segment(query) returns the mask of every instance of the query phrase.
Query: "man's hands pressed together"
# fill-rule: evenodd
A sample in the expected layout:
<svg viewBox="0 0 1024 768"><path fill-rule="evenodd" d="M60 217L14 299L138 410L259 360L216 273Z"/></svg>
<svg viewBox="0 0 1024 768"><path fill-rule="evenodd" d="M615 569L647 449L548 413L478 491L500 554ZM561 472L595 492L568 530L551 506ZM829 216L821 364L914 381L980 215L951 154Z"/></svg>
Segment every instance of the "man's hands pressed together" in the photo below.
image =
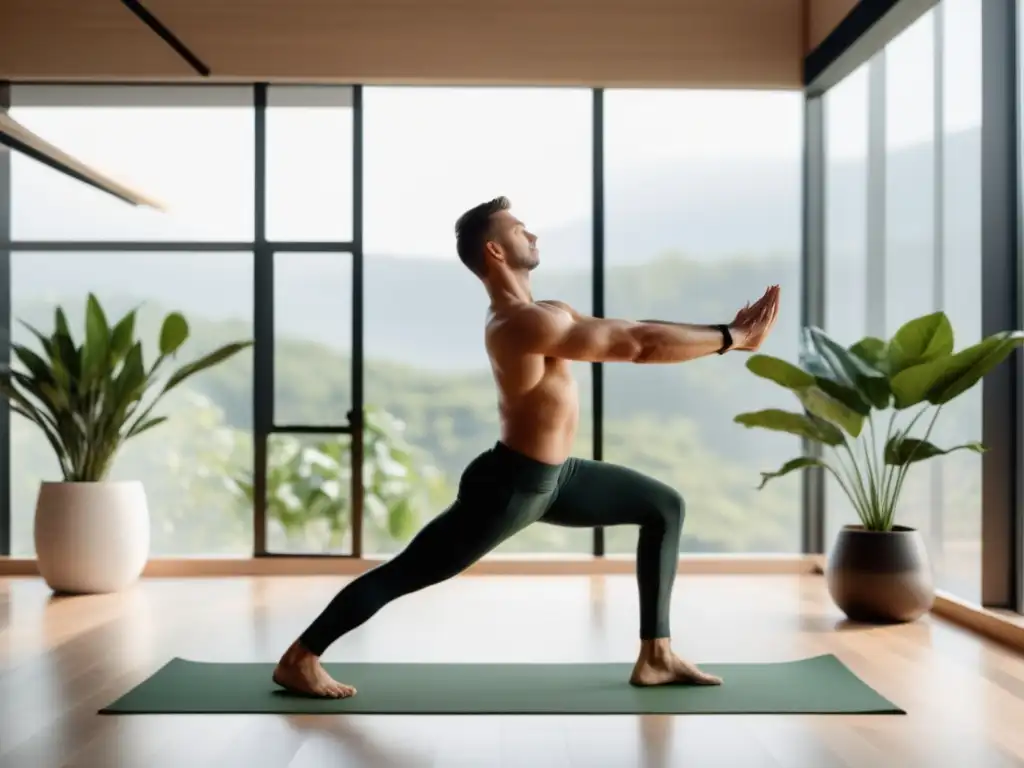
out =
<svg viewBox="0 0 1024 768"><path fill-rule="evenodd" d="M737 314L729 326L734 341L733 350L742 351L757 351L767 337L777 320L780 298L780 289L777 284L768 288L763 296L752 305L748 303Z"/></svg>

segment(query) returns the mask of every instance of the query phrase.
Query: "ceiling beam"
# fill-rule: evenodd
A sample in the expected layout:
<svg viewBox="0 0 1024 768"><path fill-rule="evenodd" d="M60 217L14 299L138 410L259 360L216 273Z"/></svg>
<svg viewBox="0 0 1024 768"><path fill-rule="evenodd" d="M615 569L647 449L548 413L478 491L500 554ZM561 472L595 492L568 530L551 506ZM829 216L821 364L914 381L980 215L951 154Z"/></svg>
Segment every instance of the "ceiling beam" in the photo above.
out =
<svg viewBox="0 0 1024 768"><path fill-rule="evenodd" d="M56 147L35 134L14 119L5 111L0 111L0 142L13 150L20 152L60 172L99 189L132 205L149 207L158 210L166 210L161 203L130 188L104 175Z"/></svg>
<svg viewBox="0 0 1024 768"><path fill-rule="evenodd" d="M831 33L812 51L805 57L803 78L806 94L813 96L820 95L849 75L935 5L940 0L860 0Z"/></svg>
<svg viewBox="0 0 1024 768"><path fill-rule="evenodd" d="M210 76L211 72L210 68L202 61L169 29L155 16L137 0L122 0L123 4L147 26L163 40L200 75L206 77Z"/></svg>

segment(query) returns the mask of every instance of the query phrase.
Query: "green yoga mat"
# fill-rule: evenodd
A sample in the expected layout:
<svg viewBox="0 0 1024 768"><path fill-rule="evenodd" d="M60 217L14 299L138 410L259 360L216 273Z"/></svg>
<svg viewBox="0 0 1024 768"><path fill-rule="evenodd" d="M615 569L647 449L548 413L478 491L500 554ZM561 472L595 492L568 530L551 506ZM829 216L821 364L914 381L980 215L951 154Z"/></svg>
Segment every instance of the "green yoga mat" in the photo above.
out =
<svg viewBox="0 0 1024 768"><path fill-rule="evenodd" d="M627 683L633 665L620 663L472 664L441 664L325 663L331 676L357 687L357 696L342 700L322 700L288 694L271 683L272 663L200 663L176 658L101 712L107 714L211 714L215 713L338 714L757 714L786 713L901 714L905 713L865 684L834 656L824 655L799 661L756 664L708 664L701 667L724 678L725 684L717 687L674 686L637 688Z"/></svg>

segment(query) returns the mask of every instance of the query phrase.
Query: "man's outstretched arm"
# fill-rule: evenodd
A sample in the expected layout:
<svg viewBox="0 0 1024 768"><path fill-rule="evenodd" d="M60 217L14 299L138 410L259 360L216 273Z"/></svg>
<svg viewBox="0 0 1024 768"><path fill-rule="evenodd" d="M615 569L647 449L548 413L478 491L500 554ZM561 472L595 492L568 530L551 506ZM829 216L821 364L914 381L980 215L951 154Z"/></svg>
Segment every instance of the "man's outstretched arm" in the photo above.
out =
<svg viewBox="0 0 1024 768"><path fill-rule="evenodd" d="M713 354L722 349L724 340L721 330L715 326L655 321L634 321L594 318L581 315L556 302L546 302L550 307L535 307L524 312L513 321L507 332L520 351L583 362L629 362L643 364L684 362ZM756 303L741 310L729 327L733 340L732 349L751 350L758 348L775 321L778 307L778 289L773 287Z"/></svg>

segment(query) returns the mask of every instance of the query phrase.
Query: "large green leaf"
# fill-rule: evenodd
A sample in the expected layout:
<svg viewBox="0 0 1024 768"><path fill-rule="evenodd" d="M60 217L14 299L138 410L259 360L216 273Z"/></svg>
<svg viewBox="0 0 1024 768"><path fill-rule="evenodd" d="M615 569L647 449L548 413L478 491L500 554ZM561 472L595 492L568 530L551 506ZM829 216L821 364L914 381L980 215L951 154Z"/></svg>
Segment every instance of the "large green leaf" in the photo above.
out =
<svg viewBox="0 0 1024 768"><path fill-rule="evenodd" d="M56 307L54 313L54 317L55 335L58 334L65 336L73 340L64 311L61 307Z"/></svg>
<svg viewBox="0 0 1024 768"><path fill-rule="evenodd" d="M127 354L114 385L114 394L118 400L127 401L135 399L142 391L146 382L146 378L143 359L143 352L141 342L136 342Z"/></svg>
<svg viewBox="0 0 1024 768"><path fill-rule="evenodd" d="M775 409L766 409L760 411L744 413L736 416L733 421L749 428L761 428L788 433L833 446L842 444L845 440L839 429L827 422L815 421L806 415Z"/></svg>
<svg viewBox="0 0 1024 768"><path fill-rule="evenodd" d="M50 364L32 350L19 344L12 344L11 347L18 359L27 370L32 377L40 381L48 383L54 383L55 381Z"/></svg>
<svg viewBox="0 0 1024 768"><path fill-rule="evenodd" d="M834 379L835 374L819 353L808 328L803 328L801 334L799 356L799 363L801 368L816 377Z"/></svg>
<svg viewBox="0 0 1024 768"><path fill-rule="evenodd" d="M854 438L859 436L863 427L864 416L856 411L848 407L842 402L832 397L816 386L802 388L796 392L797 396L807 411L824 420L840 427Z"/></svg>
<svg viewBox="0 0 1024 768"><path fill-rule="evenodd" d="M10 374L5 374L0 377L0 394L7 398L14 410L37 425L53 448L62 467L65 466L65 452L62 447L62 442L57 422L54 418L42 411L25 396L14 383Z"/></svg>
<svg viewBox="0 0 1024 768"><path fill-rule="evenodd" d="M863 416L869 415L871 411L871 404L855 389L839 383L831 379L818 376L815 380L816 386L833 398L841 402L847 407Z"/></svg>
<svg viewBox="0 0 1024 768"><path fill-rule="evenodd" d="M85 378L90 381L98 377L108 366L108 361L110 346L110 329L104 312L96 296L90 293L87 300L86 313L86 338L83 350L83 373Z"/></svg>
<svg viewBox="0 0 1024 768"><path fill-rule="evenodd" d="M913 438L901 438L897 436L890 439L885 446L884 455L885 464L893 466L901 466L948 454L960 450L969 450L980 454L987 450L981 442L970 442L947 449L942 449L929 442Z"/></svg>
<svg viewBox="0 0 1024 768"><path fill-rule="evenodd" d="M155 419L149 419L134 427L128 433L127 437L132 437L143 432L148 429L152 429L159 424L163 424L167 420L167 416L159 416Z"/></svg>
<svg viewBox="0 0 1024 768"><path fill-rule="evenodd" d="M56 416L58 409L55 403L51 401L46 388L49 383L17 371L10 372L10 378L12 382L17 384L24 395L31 396L48 411Z"/></svg>
<svg viewBox="0 0 1024 768"><path fill-rule="evenodd" d="M818 459L810 457L798 457L787 462L775 472L760 472L762 480L757 490L762 490L769 481L786 475L794 471L805 468L814 467L828 468L828 464Z"/></svg>
<svg viewBox="0 0 1024 768"><path fill-rule="evenodd" d="M821 357L828 365L832 373L831 378L844 385L856 389L866 400L879 409L887 408L891 397L888 381L884 374L872 367L858 356L838 343L820 328L808 327L808 333Z"/></svg>
<svg viewBox="0 0 1024 768"><path fill-rule="evenodd" d="M925 401L930 391L942 377L954 357L946 357L937 359L907 368L892 378L890 383L894 397L894 407L898 410L903 410Z"/></svg>
<svg viewBox="0 0 1024 768"><path fill-rule="evenodd" d="M57 330L53 335L55 356L59 361L59 365L67 374L70 386L77 391L77 382L81 376L80 356L69 333Z"/></svg>
<svg viewBox="0 0 1024 768"><path fill-rule="evenodd" d="M948 363L941 377L933 385L928 392L927 398L930 403L937 405L948 403L964 392L970 389L1010 355L1014 349L1024 343L1024 331L1009 331L993 335L976 345L968 348L947 359Z"/></svg>
<svg viewBox="0 0 1024 768"><path fill-rule="evenodd" d="M888 363L890 376L894 376L911 367L949 356L953 353L954 343L954 331L945 313L940 311L913 319L901 326L890 341L888 349Z"/></svg>
<svg viewBox="0 0 1024 768"><path fill-rule="evenodd" d="M869 376L861 378L858 382L858 389L875 408L882 410L889 408L892 399L892 395L890 381L884 374L879 376Z"/></svg>
<svg viewBox="0 0 1024 768"><path fill-rule="evenodd" d="M163 322L160 333L159 344L160 354L166 356L174 354L189 337L189 326L182 314L174 312L167 315Z"/></svg>
<svg viewBox="0 0 1024 768"><path fill-rule="evenodd" d="M18 376L17 372L0 376L0 392L12 403L16 403L31 414L32 419L56 428L57 424L56 420L50 415L41 410L39 406L31 401L16 383ZM26 394L31 394L36 397L31 391Z"/></svg>
<svg viewBox="0 0 1024 768"><path fill-rule="evenodd" d="M862 339L849 347L850 352L872 367L884 373L888 373L887 345L884 340L870 336Z"/></svg>
<svg viewBox="0 0 1024 768"><path fill-rule="evenodd" d="M132 348L136 318L136 311L132 310L123 317L114 327L111 334L111 364L116 364L123 360Z"/></svg>
<svg viewBox="0 0 1024 768"><path fill-rule="evenodd" d="M53 344L52 340L30 324L20 319L19 323L35 336L40 343L47 357L52 357L53 353Z"/></svg>
<svg viewBox="0 0 1024 768"><path fill-rule="evenodd" d="M163 390L165 392L169 391L193 375L199 372L228 359L244 349L251 346L253 342L235 342L224 346L191 363L185 365L178 369L168 380Z"/></svg>
<svg viewBox="0 0 1024 768"><path fill-rule="evenodd" d="M797 389L814 385L815 381L813 376L788 362L778 358L762 354L756 354L748 358L746 366L751 372L758 376L772 381L788 389Z"/></svg>

